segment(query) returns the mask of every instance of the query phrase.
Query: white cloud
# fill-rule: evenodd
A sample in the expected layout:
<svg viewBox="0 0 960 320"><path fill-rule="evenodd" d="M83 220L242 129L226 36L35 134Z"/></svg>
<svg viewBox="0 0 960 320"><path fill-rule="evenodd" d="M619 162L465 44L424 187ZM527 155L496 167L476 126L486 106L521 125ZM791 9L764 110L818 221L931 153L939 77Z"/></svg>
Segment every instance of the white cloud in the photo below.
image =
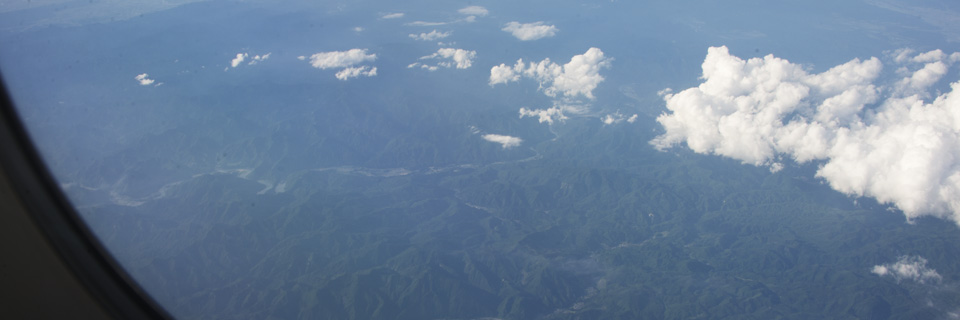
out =
<svg viewBox="0 0 960 320"><path fill-rule="evenodd" d="M381 19L394 19L401 18L405 16L405 13L386 13L381 16Z"/></svg>
<svg viewBox="0 0 960 320"><path fill-rule="evenodd" d="M247 64L252 65L253 65L268 59L272 53L266 53L268 54L258 55L254 55L251 59L251 61Z"/></svg>
<svg viewBox="0 0 960 320"><path fill-rule="evenodd" d="M489 14L489 11L485 8L481 6L469 6L458 10L458 12L464 15L477 16L485 16Z"/></svg>
<svg viewBox="0 0 960 320"><path fill-rule="evenodd" d="M148 74L147 73L143 73L136 76L134 79L138 81L140 85L144 85L144 86L153 84L156 81L148 78Z"/></svg>
<svg viewBox="0 0 960 320"><path fill-rule="evenodd" d="M776 173L782 170L783 168L783 164L778 162L773 162L775 163L771 163L769 167L769 171L772 173Z"/></svg>
<svg viewBox="0 0 960 320"><path fill-rule="evenodd" d="M427 33L413 34L409 34L409 37L416 40L425 41L432 41L445 38L449 36L452 32L439 32L436 30L432 30L431 32Z"/></svg>
<svg viewBox="0 0 960 320"><path fill-rule="evenodd" d="M481 137L485 140L501 144L503 149L506 149L519 146L523 141L521 138L504 135L494 134L486 134Z"/></svg>
<svg viewBox="0 0 960 320"><path fill-rule="evenodd" d="M563 121L569 118L564 115L562 108L556 106L546 109L529 109L522 107L519 111L520 118L529 117L534 117L538 118L538 123L545 123L552 124L556 121Z"/></svg>
<svg viewBox="0 0 960 320"><path fill-rule="evenodd" d="M251 57L249 53L237 53L235 58L231 60L230 67L237 68L241 64L248 58L250 58L249 65L253 65L268 59L272 53L268 53L263 55L255 55ZM230 68L225 68L225 71L229 69Z"/></svg>
<svg viewBox="0 0 960 320"><path fill-rule="evenodd" d="M418 21L414 21L412 22L407 23L404 25L413 26L439 26L449 24L446 22L436 22Z"/></svg>
<svg viewBox="0 0 960 320"><path fill-rule="evenodd" d="M905 280L909 280L923 284L927 282L939 282L943 279L935 270L926 266L928 261L922 257L918 256L901 256L896 263L877 265L872 268L870 272L882 276L891 276L898 282Z"/></svg>
<svg viewBox="0 0 960 320"><path fill-rule="evenodd" d="M433 71L441 67L447 68L454 67L458 69L465 69L471 67L476 55L476 51L452 48L442 48L430 55L421 57L420 60L442 60L432 67L425 64L419 64L419 65L423 68ZM409 68L415 67L418 63L415 63L407 66Z"/></svg>
<svg viewBox="0 0 960 320"><path fill-rule="evenodd" d="M509 32L518 39L524 41L528 41L537 40L542 38L554 36L559 30L555 25L547 25L541 21L530 23L524 23L522 24L516 21L514 21L506 24L502 29L504 31Z"/></svg>
<svg viewBox="0 0 960 320"><path fill-rule="evenodd" d="M245 60L248 56L246 53L238 53L235 58L231 60L231 67L235 68Z"/></svg>
<svg viewBox="0 0 960 320"><path fill-rule="evenodd" d="M353 30L356 32L361 32L365 30L363 27L358 26L353 28Z"/></svg>
<svg viewBox="0 0 960 320"><path fill-rule="evenodd" d="M340 51L322 52L314 54L309 57L312 66L319 69L344 68L335 74L336 79L345 80L361 76L366 76L368 77L377 75L377 68L364 65L355 67L355 65L370 61L376 60L376 54L368 54L366 49L355 49L357 48L346 51ZM306 57L300 55L299 60L306 60Z"/></svg>
<svg viewBox="0 0 960 320"><path fill-rule="evenodd" d="M359 67L349 67L342 70L335 74L336 79L345 80L361 76L365 76L369 77L377 75L377 67L361 66Z"/></svg>
<svg viewBox="0 0 960 320"><path fill-rule="evenodd" d="M531 62L526 66L521 58L512 66L501 64L492 68L489 84L492 85L517 81L522 77L532 78L540 82L540 86L546 95L554 97L561 92L565 98L575 98L579 96L583 96L589 99L594 99L592 92L604 79L599 73L600 69L609 67L611 59L605 57L602 51L597 48L590 48L584 54L576 55L567 63L561 66L546 59L536 63Z"/></svg>
<svg viewBox="0 0 960 320"><path fill-rule="evenodd" d="M581 114L587 112L590 106L579 98L594 99L592 92L604 79L599 73L600 69L609 67L612 59L606 58L601 50L597 48L590 48L583 54L572 57L570 61L562 66L545 59L539 62L527 64L521 59L511 66L501 64L492 68L489 83L492 87L497 84L519 81L522 77L535 79L539 82L541 91L548 96L554 98L554 106L546 109L531 109L523 108L519 110L520 117L536 117L540 123L550 124L568 119L567 114Z"/></svg>
<svg viewBox="0 0 960 320"><path fill-rule="evenodd" d="M421 21L419 20L406 23L403 25L410 26L439 26L460 23L471 23L475 22L478 16L486 16L489 12L484 7L476 6L468 6L457 11L460 13L467 16L462 18L443 22L427 21Z"/></svg>
<svg viewBox="0 0 960 320"><path fill-rule="evenodd" d="M612 114L608 114L602 117L601 116L601 121L606 125L610 125L620 123L625 121L629 123L635 122L638 116L635 114L629 117L629 118L625 116L618 111Z"/></svg>
<svg viewBox="0 0 960 320"><path fill-rule="evenodd" d="M368 49L360 49L357 48L346 51L336 51L315 53L309 57L312 66L319 69L338 68L342 68L351 66L368 61L374 61L376 58L376 54L367 54Z"/></svg>
<svg viewBox="0 0 960 320"><path fill-rule="evenodd" d="M430 71L435 71L439 69L440 67L436 65L429 65L418 62L415 62L408 65L407 68L411 68L409 69L420 67L418 68L424 69Z"/></svg>
<svg viewBox="0 0 960 320"><path fill-rule="evenodd" d="M616 114L617 115L611 114L609 114L601 118L601 121L606 125L608 125L624 121L622 115Z"/></svg>
<svg viewBox="0 0 960 320"><path fill-rule="evenodd" d="M834 189L849 195L873 197L883 203L890 203L902 210L908 220L926 215L949 219L960 223L960 81L951 85L951 91L927 100L923 98L955 61L952 55L931 52L916 55L902 50L893 59L895 64L907 64L897 70L898 80L879 82L883 65L877 57L864 60L855 59L819 74L810 74L800 65L770 55L745 61L730 54L726 47L709 48L703 67L703 84L675 93L663 92L668 112L656 119L667 131L650 142L660 150L683 142L695 152L725 156L756 165L770 165L782 153L799 162L824 161L816 173Z"/></svg>
<svg viewBox="0 0 960 320"><path fill-rule="evenodd" d="M496 84L514 82L519 81L525 67L525 66L521 58L514 66L509 66L505 64L501 64L498 66L491 67L491 74L489 84L492 86Z"/></svg>

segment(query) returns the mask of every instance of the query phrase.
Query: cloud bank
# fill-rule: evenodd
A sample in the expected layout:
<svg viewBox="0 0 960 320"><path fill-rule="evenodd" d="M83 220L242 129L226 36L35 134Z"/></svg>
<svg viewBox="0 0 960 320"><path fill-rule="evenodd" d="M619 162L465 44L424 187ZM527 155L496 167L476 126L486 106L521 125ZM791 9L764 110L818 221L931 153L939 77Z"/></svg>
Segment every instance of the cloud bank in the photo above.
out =
<svg viewBox="0 0 960 320"><path fill-rule="evenodd" d="M553 37L559 30L555 25L546 25L542 21L530 23L524 23L522 24L516 21L514 21L506 24L502 29L503 31L510 32L513 36L522 41L529 41L536 40L547 37Z"/></svg>
<svg viewBox="0 0 960 320"><path fill-rule="evenodd" d="M491 86L502 83L516 82L522 77L532 78L540 82L540 87L547 96L556 97L559 92L566 98L575 98L582 96L590 99L594 99L592 92L604 79L599 73L601 69L609 67L611 59L607 58L600 49L594 47L587 50L584 54L576 55L567 63L562 66L545 59L540 62L525 64L521 58L512 66L501 64L492 68L489 82Z"/></svg>
<svg viewBox="0 0 960 320"><path fill-rule="evenodd" d="M445 38L449 36L452 32L439 32L435 29L428 33L413 34L409 34L409 37L415 40L424 41L433 41Z"/></svg>
<svg viewBox="0 0 960 320"><path fill-rule="evenodd" d="M135 80L137 80L138 81L140 85L144 85L144 86L153 84L156 81L147 77L150 76L146 73L136 75Z"/></svg>
<svg viewBox="0 0 960 320"><path fill-rule="evenodd" d="M881 81L882 62L879 58L855 59L818 74L809 74L802 66L773 56L743 60L730 54L726 47L711 47L703 63L703 84L673 94L666 90L663 95L668 111L656 119L667 131L650 142L660 150L682 143L697 153L721 155L755 165L772 165L771 169L781 168L780 157L788 157L799 163L823 161L816 174L834 189L849 195L873 197L883 203L893 204L903 212L908 220L927 215L948 219L960 224L960 91L960 82L952 83L949 92L934 96L928 91L960 58L960 53L946 54L938 50L920 54L907 50L897 51L892 63L896 74L894 80Z"/></svg>
<svg viewBox="0 0 960 320"><path fill-rule="evenodd" d="M523 141L521 138L504 135L494 134L486 134L481 137L485 140L501 144L502 148L506 149L519 146Z"/></svg>
<svg viewBox="0 0 960 320"><path fill-rule="evenodd" d="M938 274L936 270L926 267L927 260L919 256L901 256L896 263L877 265L872 268L870 272L882 276L892 276L898 283L904 280L908 280L923 284L929 282L941 282L942 276Z"/></svg>
<svg viewBox="0 0 960 320"><path fill-rule="evenodd" d="M430 55L419 58L419 60L441 60L434 65L430 65L418 62L408 65L408 68L413 68L418 67L432 71L434 71L440 68L449 68L454 67L458 69L466 69L472 66L473 60L476 56L476 51L452 48L442 48Z"/></svg>

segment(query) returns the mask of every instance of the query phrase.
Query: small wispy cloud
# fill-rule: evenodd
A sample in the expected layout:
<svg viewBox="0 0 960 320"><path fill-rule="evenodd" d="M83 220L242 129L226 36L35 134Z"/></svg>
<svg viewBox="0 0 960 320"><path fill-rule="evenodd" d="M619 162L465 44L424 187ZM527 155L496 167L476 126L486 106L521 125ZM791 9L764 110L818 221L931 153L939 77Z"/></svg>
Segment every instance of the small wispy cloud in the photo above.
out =
<svg viewBox="0 0 960 320"><path fill-rule="evenodd" d="M382 15L381 18L382 19L394 19L401 18L405 16L405 13L399 12L395 13L387 13Z"/></svg>
<svg viewBox="0 0 960 320"><path fill-rule="evenodd" d="M340 80L346 80L357 77L362 76L371 77L377 75L377 68L368 66L361 66L359 67L348 67L342 70L335 74L335 77Z"/></svg>
<svg viewBox="0 0 960 320"><path fill-rule="evenodd" d="M502 29L503 31L510 32L513 36L522 41L531 41L541 39L547 37L553 37L559 30L555 25L547 25L541 21L530 23L521 23L514 21L506 24Z"/></svg>
<svg viewBox="0 0 960 320"><path fill-rule="evenodd" d="M256 55L252 56L250 62L248 62L249 65L253 65L266 60L269 58L272 53L268 53L266 54L260 55Z"/></svg>
<svg viewBox="0 0 960 320"><path fill-rule="evenodd" d="M236 68L249 58L248 65L253 65L268 59L270 57L271 53L260 55L254 55L252 56L248 53L237 53L235 57L230 62L230 67L226 68L225 67L225 71L231 68Z"/></svg>
<svg viewBox="0 0 960 320"><path fill-rule="evenodd" d="M414 21L412 22L407 23L404 25L413 26L440 26L448 24L448 22L438 22L418 21Z"/></svg>
<svg viewBox="0 0 960 320"><path fill-rule="evenodd" d="M479 6L469 6L458 10L459 13L464 15L477 16L485 16L489 14L489 12L485 7Z"/></svg>
<svg viewBox="0 0 960 320"><path fill-rule="evenodd" d="M414 40L425 41L433 41L445 38L451 35L452 32L449 31L445 32L440 32L435 29L428 33L411 34L407 35Z"/></svg>
<svg viewBox="0 0 960 320"><path fill-rule="evenodd" d="M134 79L138 81L140 85L146 86L155 83L155 80L147 78L150 76L146 73L144 73L136 76Z"/></svg>
<svg viewBox="0 0 960 320"><path fill-rule="evenodd" d="M521 138L511 136L496 134L486 134L482 136L484 140L501 144L503 149L507 149L519 146L523 141Z"/></svg>
<svg viewBox="0 0 960 320"><path fill-rule="evenodd" d="M633 123L637 120L638 116L636 113L628 117L618 111L611 114L604 115L606 116L601 117L601 121L606 125L611 125L623 122L625 121L629 123Z"/></svg>
<svg viewBox="0 0 960 320"><path fill-rule="evenodd" d="M519 111L519 116L521 119L525 117L531 117L538 118L538 122L541 123L554 124L555 121L563 121L569 118L564 115L562 108L555 106L550 108L544 109L529 109L522 107Z"/></svg>
<svg viewBox="0 0 960 320"><path fill-rule="evenodd" d="M898 282L908 280L923 284L929 282L941 282L942 276L935 270L926 266L928 261L922 257L918 256L900 256L897 262L893 263L883 264L874 266L871 270L872 273L882 277L887 276L893 277Z"/></svg>
<svg viewBox="0 0 960 320"><path fill-rule="evenodd" d="M418 67L432 71L434 71L440 68L449 68L454 67L457 69L466 69L471 67L476 55L476 51L454 48L442 48L430 55L419 58L419 60L441 60L434 65L429 65L424 63L416 62L408 65L408 68L413 68Z"/></svg>

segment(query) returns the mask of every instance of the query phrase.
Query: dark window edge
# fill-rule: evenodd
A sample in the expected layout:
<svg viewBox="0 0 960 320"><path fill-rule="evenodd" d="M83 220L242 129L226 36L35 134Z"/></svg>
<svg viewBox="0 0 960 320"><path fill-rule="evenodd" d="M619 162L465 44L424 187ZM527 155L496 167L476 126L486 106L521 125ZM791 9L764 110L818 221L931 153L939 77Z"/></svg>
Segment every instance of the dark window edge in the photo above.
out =
<svg viewBox="0 0 960 320"><path fill-rule="evenodd" d="M38 229L60 260L105 312L117 319L168 319L172 318L144 291L108 252L86 225L53 178L33 144L15 108L4 81L0 76L0 142L0 165L15 195L30 217L34 226Z"/></svg>

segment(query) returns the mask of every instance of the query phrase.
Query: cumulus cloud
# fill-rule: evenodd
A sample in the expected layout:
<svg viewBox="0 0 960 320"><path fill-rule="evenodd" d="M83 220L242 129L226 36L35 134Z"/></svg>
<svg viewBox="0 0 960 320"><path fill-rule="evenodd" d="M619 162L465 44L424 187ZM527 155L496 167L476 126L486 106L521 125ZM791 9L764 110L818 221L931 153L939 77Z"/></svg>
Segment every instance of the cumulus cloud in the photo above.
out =
<svg viewBox="0 0 960 320"><path fill-rule="evenodd" d="M433 41L445 38L449 36L452 32L439 32L435 29L428 33L413 34L409 34L409 37L416 40L425 41Z"/></svg>
<svg viewBox="0 0 960 320"><path fill-rule="evenodd" d="M401 18L405 16L405 13L399 12L401 13L387 13L382 15L381 18L382 19L394 19Z"/></svg>
<svg viewBox="0 0 960 320"><path fill-rule="evenodd" d="M556 121L562 121L568 119L563 113L562 109L557 107L553 107L546 109L529 109L522 107L519 111L520 118L529 117L533 117L538 118L539 123L545 123L552 124Z"/></svg>
<svg viewBox="0 0 960 320"><path fill-rule="evenodd" d="M359 67L349 67L342 70L336 73L335 77L340 80L346 80L357 77L361 76L365 76L369 77L377 75L377 67L361 66Z"/></svg>
<svg viewBox="0 0 960 320"><path fill-rule="evenodd" d="M360 49L356 48L345 51L336 51L315 53L309 57L312 66L319 69L338 68L342 68L369 61L374 61L376 58L376 54L368 54L366 49Z"/></svg>
<svg viewBox="0 0 960 320"><path fill-rule="evenodd" d="M503 149L506 149L519 146L523 141L521 138L504 135L494 134L486 134L481 137L485 140L501 144Z"/></svg>
<svg viewBox="0 0 960 320"><path fill-rule="evenodd" d="M334 75L341 80L346 80L360 76L375 76L377 71L376 67L362 66L355 67L355 65L370 61L376 60L376 54L367 54L368 50L355 48L345 51L340 51L322 52L311 55L309 59L312 66L319 69L344 68ZM306 60L306 56L299 56L298 60Z"/></svg>
<svg viewBox="0 0 960 320"><path fill-rule="evenodd" d="M559 30L555 25L547 25L541 21L530 23L524 23L522 24L516 21L514 21L506 24L502 29L503 31L510 32L513 36L522 41L528 41L537 40L542 38L554 36Z"/></svg>
<svg viewBox="0 0 960 320"><path fill-rule="evenodd" d="M896 263L876 265L871 270L871 272L880 276L891 276L898 282L905 280L909 280L923 284L929 282L939 282L943 279L935 270L926 266L928 261L922 257L918 256L901 256Z"/></svg>
<svg viewBox="0 0 960 320"><path fill-rule="evenodd" d="M238 53L235 58L231 60L231 67L235 68L239 65L246 59L248 55L245 53Z"/></svg>
<svg viewBox="0 0 960 320"><path fill-rule="evenodd" d="M576 55L567 63L561 66L546 59L539 62L531 62L527 64L521 59L511 66L504 64L492 67L489 83L492 86L498 84L518 81L522 77L532 78L540 82L540 87L547 96L554 97L559 93L568 98L585 97L589 99L594 99L592 92L604 79L599 73L602 68L609 67L611 59L607 58L599 48L590 48L584 54Z"/></svg>
<svg viewBox="0 0 960 320"><path fill-rule="evenodd" d="M485 7L479 6L469 6L458 10L458 12L464 15L475 16L485 16L489 14L489 12Z"/></svg>
<svg viewBox="0 0 960 320"><path fill-rule="evenodd" d="M595 98L592 92L604 79L599 73L601 69L609 67L612 59L605 57L602 51L597 48L590 48L584 54L576 55L567 63L561 66L546 59L539 62L525 63L521 58L513 65L502 64L492 67L489 82L491 86L502 83L516 82L523 78L530 78L538 81L540 90L546 95L557 100L553 100L553 106L545 109L529 109L525 107L519 110L520 118L529 117L537 118L540 123L553 124L558 121L562 122L568 118L567 114L583 114L589 109L589 104L584 102L581 98L591 100Z"/></svg>
<svg viewBox="0 0 960 320"><path fill-rule="evenodd" d="M249 65L253 65L268 59L270 57L271 53L260 55L254 55L252 56L248 53L238 53L235 57L230 63L230 67L226 68L225 67L225 71L231 68L236 68L244 62L248 58L250 58Z"/></svg>
<svg viewBox="0 0 960 320"><path fill-rule="evenodd" d="M784 154L797 162L822 161L816 175L824 179L834 189L849 195L875 197L879 202L892 204L903 211L908 220L927 214L960 222L960 82L953 83L949 92L927 99L930 89L960 57L934 51L918 54L901 50L892 60L897 74L894 80L881 80L882 62L879 58L855 59L818 74L809 74L802 66L773 56L743 60L730 54L726 47L714 47L709 49L703 64L702 84L676 93L662 92L668 111L656 119L667 131L650 142L660 150L682 143L697 153L722 155L750 164L782 166L774 160Z"/></svg>
<svg viewBox="0 0 960 320"><path fill-rule="evenodd" d="M442 48L430 55L419 58L421 60L441 60L435 64L437 65L429 65L418 62L408 65L408 68L414 68L418 66L426 70L434 71L441 67L446 68L454 67L458 69L465 69L471 67L476 55L476 51L452 48Z"/></svg>
<svg viewBox="0 0 960 320"><path fill-rule="evenodd" d="M147 77L150 76L146 73L136 75L135 80L137 80L138 81L140 85L144 85L144 86L153 84L156 81Z"/></svg>

